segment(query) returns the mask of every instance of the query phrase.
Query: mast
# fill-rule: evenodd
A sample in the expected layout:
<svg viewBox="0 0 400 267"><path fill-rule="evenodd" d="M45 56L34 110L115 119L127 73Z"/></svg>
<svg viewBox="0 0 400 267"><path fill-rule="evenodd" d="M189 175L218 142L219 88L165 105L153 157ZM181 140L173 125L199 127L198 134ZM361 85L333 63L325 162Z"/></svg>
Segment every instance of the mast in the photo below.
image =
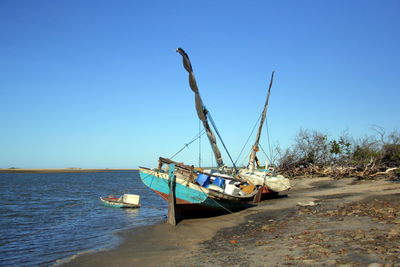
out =
<svg viewBox="0 0 400 267"><path fill-rule="evenodd" d="M205 129L217 163L218 168L225 166L222 159L221 153L216 143L216 139L214 134L212 131L208 122L207 115L208 112L204 105L199 92L191 64L188 56L184 50L179 48L175 51L182 55L183 61L183 65L186 70L189 74L189 84L191 89L195 95L195 105L198 117L202 122Z"/></svg>
<svg viewBox="0 0 400 267"><path fill-rule="evenodd" d="M267 111L270 94L274 76L274 70L271 75L271 77L269 85L268 92L265 104L263 109L259 127L258 130L255 142L252 148L249 161L249 169L254 170L255 170L257 164L256 159L256 154L259 150L259 142L263 125L265 120Z"/></svg>

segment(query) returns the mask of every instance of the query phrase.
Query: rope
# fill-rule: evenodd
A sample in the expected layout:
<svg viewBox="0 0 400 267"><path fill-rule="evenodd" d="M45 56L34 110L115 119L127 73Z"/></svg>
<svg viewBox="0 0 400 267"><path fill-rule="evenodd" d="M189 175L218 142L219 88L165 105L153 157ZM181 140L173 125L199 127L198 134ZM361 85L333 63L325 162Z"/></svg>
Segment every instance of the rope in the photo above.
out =
<svg viewBox="0 0 400 267"><path fill-rule="evenodd" d="M223 141L221 135L220 135L218 130L210 113L208 111L207 116L208 116L213 127L217 134L217 135L219 138L223 146L231 161L236 172L237 172L237 169L235 163L232 158Z"/></svg>
<svg viewBox="0 0 400 267"><path fill-rule="evenodd" d="M206 192L204 192L201 186L199 186L200 190L205 194L209 197L208 198L215 202L215 203L230 213L233 214L233 212L227 208L222 205L214 199L210 197L209 196Z"/></svg>
<svg viewBox="0 0 400 267"><path fill-rule="evenodd" d="M202 187L200 185L199 187L200 191L208 196L208 198L215 202L218 205L227 211L231 213L234 213L228 209L209 196L206 192L204 192ZM168 183L167 181L163 179L164 182L167 183ZM191 182L188 180L187 180L187 181ZM145 179L148 177L144 178ZM149 176L151 176L150 174Z"/></svg>
<svg viewBox="0 0 400 267"><path fill-rule="evenodd" d="M269 161L270 163L271 161L271 159L266 153L262 147L260 143L259 146Z"/></svg>
<svg viewBox="0 0 400 267"><path fill-rule="evenodd" d="M152 177L152 175L148 174L147 173L146 177L142 178L142 180L145 180Z"/></svg>
<svg viewBox="0 0 400 267"><path fill-rule="evenodd" d="M210 152L210 156L211 168L214 168L214 163L213 165L215 158L215 156L212 150Z"/></svg>
<svg viewBox="0 0 400 267"><path fill-rule="evenodd" d="M236 163L239 159L244 150L247 145L247 144L253 133L257 125L261 118L262 114L261 114L255 124L249 136L246 141L235 162Z"/></svg>
<svg viewBox="0 0 400 267"><path fill-rule="evenodd" d="M270 155L271 159L272 157L271 143L270 140L270 134L268 126L268 121L266 118L265 127L266 125L266 130L268 143L268 147Z"/></svg>
<svg viewBox="0 0 400 267"><path fill-rule="evenodd" d="M250 149L246 156L247 157L244 157L242 162L241 163L242 166L248 166L248 162L245 162L250 156L252 150Z"/></svg>
<svg viewBox="0 0 400 267"><path fill-rule="evenodd" d="M201 135L200 135L202 129L201 126L201 120L199 120L199 136L200 134L199 138L199 163L198 165L201 169Z"/></svg>
<svg viewBox="0 0 400 267"><path fill-rule="evenodd" d="M186 148L192 143L202 136L203 135L204 135L206 131L205 130L204 128L199 134L195 136L195 138L190 141L190 142L186 144L177 152L171 157L169 158L172 159L182 151Z"/></svg>

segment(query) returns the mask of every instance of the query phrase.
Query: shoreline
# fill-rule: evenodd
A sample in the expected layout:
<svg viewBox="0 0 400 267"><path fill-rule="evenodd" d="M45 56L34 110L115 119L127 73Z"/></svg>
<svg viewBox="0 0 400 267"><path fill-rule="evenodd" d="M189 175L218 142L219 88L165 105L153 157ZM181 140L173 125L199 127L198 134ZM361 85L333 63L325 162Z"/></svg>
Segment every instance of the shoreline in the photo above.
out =
<svg viewBox="0 0 400 267"><path fill-rule="evenodd" d="M169 261L171 257L178 251L182 254L189 247L193 249L202 242L212 238L222 227L234 227L237 223L236 213L231 214L227 214L214 217L205 218L187 219L179 222L178 226L172 226L166 223L166 219L150 225L136 227L115 233L121 240L118 246L107 250L100 250L93 253L87 252L81 252L72 256L70 261L60 263L60 266L121 266L157 266ZM185 240L184 246L181 246L181 240Z"/></svg>
<svg viewBox="0 0 400 267"><path fill-rule="evenodd" d="M23 168L18 168L16 169L0 169L0 173L70 173L99 172L103 172L124 171L135 171L139 170L138 168L124 169L110 169L106 168L102 169L96 169L76 168L42 168L33 169Z"/></svg>
<svg viewBox="0 0 400 267"><path fill-rule="evenodd" d="M318 235L326 235L330 245L335 243L327 237L333 238L329 232L317 231L320 229L336 227L336 231L353 231L378 229L379 234L391 233L395 239L398 224L385 221L385 229L380 221L375 222L365 217L344 217L339 214L330 217L325 215L338 209L344 209L353 203L361 203L371 198L383 199L398 198L400 194L400 184L383 180L363 181L357 182L349 178L338 180L325 177L322 178L309 178L292 180L294 190L289 192L289 197L267 200L254 207L235 213L215 217L183 220L175 227L162 223L122 231L117 235L122 239L119 246L110 250L89 254L79 255L61 266L112 266L119 265L170 266L246 265L263 264L271 265L294 264L326 264L330 265L350 263L363 264L374 262L385 263L395 261L391 258L382 259L368 251L360 251L351 243L343 245L338 251L347 252L338 256L333 248L323 246L324 243L310 239L308 243L300 243L308 238L305 233L318 233ZM319 205L301 208L297 203L313 201ZM309 251L317 250L327 259L320 259ZM289 228L288 222L292 222L296 227ZM351 229L355 224L358 229ZM317 226L316 230L311 228Z"/></svg>

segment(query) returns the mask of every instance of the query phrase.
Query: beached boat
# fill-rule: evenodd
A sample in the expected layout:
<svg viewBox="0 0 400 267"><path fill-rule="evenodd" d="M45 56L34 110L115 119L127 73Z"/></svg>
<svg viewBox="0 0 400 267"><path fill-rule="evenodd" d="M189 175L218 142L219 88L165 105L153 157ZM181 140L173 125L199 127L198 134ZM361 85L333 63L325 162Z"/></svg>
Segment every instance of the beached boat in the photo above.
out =
<svg viewBox="0 0 400 267"><path fill-rule="evenodd" d="M121 208L140 208L140 197L139 195L129 194L123 194L122 196L118 197L111 196L105 197L100 197L100 201L101 200L103 205L105 206Z"/></svg>
<svg viewBox="0 0 400 267"><path fill-rule="evenodd" d="M200 96L189 58L185 51L179 48L177 52L181 54L183 59L183 66L189 74L189 85L195 95L195 105L198 117L202 122L215 157L218 170L214 171L208 170L206 171L179 163L173 161L165 158L160 158L157 170L140 167L139 171L142 182L166 200L168 200L172 190L176 200L176 204L182 208L188 208L212 209L232 211L238 210L244 207L254 198L258 191L257 187L240 178L233 174L227 174L227 169L223 162L221 154L216 142L216 138L209 124L209 118L213 127L225 148L226 149L221 137L218 132L208 110L206 109Z"/></svg>
<svg viewBox="0 0 400 267"><path fill-rule="evenodd" d="M170 192L170 180L175 178L175 185L176 205L180 205L183 208L200 210L213 209L231 211L236 211L248 206L249 201L252 201L258 191L256 187L250 185L244 181L232 176L215 172L213 173L196 170L193 166L189 166L164 158L159 158L159 167L156 169L139 168L140 176L143 183L163 198L163 199L168 200Z"/></svg>
<svg viewBox="0 0 400 267"><path fill-rule="evenodd" d="M250 154L249 162L246 168L242 168L239 172L240 177L256 186L261 186L263 194L273 193L277 193L289 190L291 188L289 179L288 179L281 175L275 175L272 168L268 168L267 162L264 167L260 167L260 165L256 154L259 150L259 143L263 125L265 121L272 84L273 83L274 71L272 73L269 85L267 97L264 106L261 116L260 122L255 141Z"/></svg>

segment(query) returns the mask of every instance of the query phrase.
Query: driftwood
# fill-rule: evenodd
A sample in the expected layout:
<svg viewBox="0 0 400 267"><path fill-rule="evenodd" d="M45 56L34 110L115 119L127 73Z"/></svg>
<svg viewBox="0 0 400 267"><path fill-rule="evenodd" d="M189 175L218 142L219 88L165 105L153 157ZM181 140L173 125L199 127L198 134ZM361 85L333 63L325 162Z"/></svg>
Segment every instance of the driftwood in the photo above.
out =
<svg viewBox="0 0 400 267"><path fill-rule="evenodd" d="M377 172L373 174L371 174L371 176L386 175L387 175L391 172L395 171L396 170L400 170L400 168L396 167L392 168L390 168L386 170L381 172Z"/></svg>
<svg viewBox="0 0 400 267"><path fill-rule="evenodd" d="M396 171L400 169L399 167L388 168L385 170L381 168L378 168L375 161L370 161L365 167L343 166L324 166L310 165L306 167L302 166L292 167L284 169L278 169L278 172L289 177L305 177L328 176L336 178L350 177L354 177L360 179L365 179L369 177L373 177L385 175L385 176L392 177L396 175Z"/></svg>

